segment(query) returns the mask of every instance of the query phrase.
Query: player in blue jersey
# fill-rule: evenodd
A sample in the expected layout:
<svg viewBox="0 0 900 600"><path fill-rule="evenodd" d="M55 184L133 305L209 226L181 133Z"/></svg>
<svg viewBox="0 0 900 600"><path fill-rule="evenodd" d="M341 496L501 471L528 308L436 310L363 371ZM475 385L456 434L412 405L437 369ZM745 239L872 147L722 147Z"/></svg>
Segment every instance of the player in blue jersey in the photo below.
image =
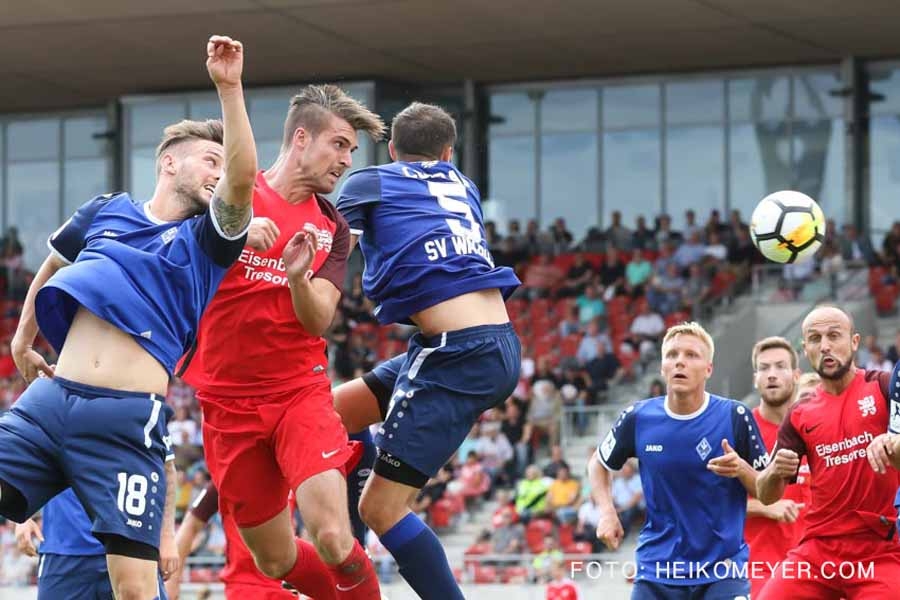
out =
<svg viewBox="0 0 900 600"><path fill-rule="evenodd" d="M395 162L351 173L340 193L338 208L349 224L354 244L358 239L365 259L364 291L376 304L375 314L381 324L400 322L419 326L394 383L389 411L376 437L378 457L359 504L361 516L395 558L401 573L422 599L463 599L436 535L408 509L409 502L454 453L482 412L505 401L516 385L520 367L520 344L508 318L504 300L520 283L511 269L495 267L483 236L483 219L477 187L450 162L456 137L455 121L441 108L414 102L394 117L389 151ZM359 411L372 414L372 407L360 406Z"/></svg>
<svg viewBox="0 0 900 600"><path fill-rule="evenodd" d="M755 496L756 470L765 466L767 452L751 412L739 402L709 394L704 388L713 368L714 343L709 335L698 323L687 323L669 328L662 344L662 372L667 386L668 396L646 399L626 408L589 462L590 483L602 515L596 531L599 539L612 548L617 548L623 537L623 530L611 498L609 470L619 470L631 456L639 459L641 481L647 508L647 520L640 533L636 553L637 570L631 599L719 600L749 597L750 585L747 575L748 548L743 536L748 492Z"/></svg>
<svg viewBox="0 0 900 600"><path fill-rule="evenodd" d="M14 345L17 364L28 379L39 369L48 377L35 379L0 424L0 514L20 523L64 489L71 487L90 516L93 534L103 543L114 594L120 600L146 600L160 596L156 572L162 543L164 576L178 566L174 537L174 470L163 466L170 447L166 425L172 410L162 403L172 369L191 342L202 313L226 271L242 251L251 214L251 194L256 171L256 152L240 86L244 52L241 43L216 35L207 44L207 68L221 100L224 124L224 150L220 122L183 122L168 129L157 156L157 185L153 198L142 207L125 194L102 196L87 203L50 238L53 255L42 265L29 291ZM38 360L29 348L38 327L60 355L55 370Z"/></svg>
<svg viewBox="0 0 900 600"><path fill-rule="evenodd" d="M18 549L28 556L40 555L37 584L39 600L77 599L110 600L114 598L108 573L104 546L91 532L92 524L74 492L69 488L50 500L42 510L42 525L31 519L16 526L15 533Z"/></svg>

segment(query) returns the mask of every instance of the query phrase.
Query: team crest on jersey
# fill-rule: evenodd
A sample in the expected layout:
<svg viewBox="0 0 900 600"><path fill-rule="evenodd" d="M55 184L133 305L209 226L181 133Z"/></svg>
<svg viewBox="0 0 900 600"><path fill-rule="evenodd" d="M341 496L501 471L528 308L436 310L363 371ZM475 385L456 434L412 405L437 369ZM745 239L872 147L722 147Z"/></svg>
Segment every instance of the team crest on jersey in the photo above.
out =
<svg viewBox="0 0 900 600"><path fill-rule="evenodd" d="M711 445L705 437L696 445L695 449L702 460L705 460L709 455L712 450Z"/></svg>
<svg viewBox="0 0 900 600"><path fill-rule="evenodd" d="M858 401L858 405L861 412L861 417L865 417L877 414L877 408L874 396L870 395Z"/></svg>

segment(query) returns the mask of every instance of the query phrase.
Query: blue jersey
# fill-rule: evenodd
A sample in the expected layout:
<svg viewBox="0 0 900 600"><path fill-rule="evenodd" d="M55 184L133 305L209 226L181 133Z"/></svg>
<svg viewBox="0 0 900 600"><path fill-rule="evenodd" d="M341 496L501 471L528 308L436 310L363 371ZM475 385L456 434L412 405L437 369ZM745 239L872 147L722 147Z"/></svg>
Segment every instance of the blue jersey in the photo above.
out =
<svg viewBox="0 0 900 600"><path fill-rule="evenodd" d="M45 505L42 512L42 528L44 541L39 548L40 554L54 554L72 556L104 555L106 551L103 545L91 534L92 524L85 510L73 490L69 488L56 496Z"/></svg>
<svg viewBox="0 0 900 600"><path fill-rule="evenodd" d="M748 547L743 537L748 492L737 478L724 478L708 470L707 461L724 454L721 443L725 438L742 458L757 469L763 468L767 460L766 450L754 418L744 404L708 394L702 408L692 415L678 415L669 411L664 396L640 401L624 411L598 449L599 458L607 468L618 471L629 457L637 457L647 510L647 519L640 533L636 556L638 567L636 579L674 584L693 585L731 578L746 578L745 566L748 559Z"/></svg>
<svg viewBox="0 0 900 600"><path fill-rule="evenodd" d="M477 187L449 162L396 162L364 169L350 175L341 190L337 207L348 223L352 234L358 235L365 262L363 291L376 305L375 314L380 323L408 322L411 315L449 299L478 290L496 288L507 298L521 282L510 268L495 266L483 235L483 216Z"/></svg>
<svg viewBox="0 0 900 600"><path fill-rule="evenodd" d="M211 211L183 221L165 222L153 217L145 207L122 193L97 197L83 205L48 241L51 250L71 266L58 271L39 292L36 301L36 314L40 330L57 351L61 351L76 311L81 306L129 334L170 372L194 339L200 318L228 269L243 249L246 233L233 237L224 236Z"/></svg>

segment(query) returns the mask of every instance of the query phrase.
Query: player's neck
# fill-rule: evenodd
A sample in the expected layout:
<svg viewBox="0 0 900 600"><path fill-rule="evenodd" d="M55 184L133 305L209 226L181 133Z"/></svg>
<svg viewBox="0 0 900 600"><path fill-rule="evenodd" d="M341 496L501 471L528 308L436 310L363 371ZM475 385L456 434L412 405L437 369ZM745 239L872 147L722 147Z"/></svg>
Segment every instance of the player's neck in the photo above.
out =
<svg viewBox="0 0 900 600"><path fill-rule="evenodd" d="M286 155L280 154L273 165L262 174L267 184L290 204L298 204L308 199L314 194L314 189L301 177L299 168L292 168Z"/></svg>
<svg viewBox="0 0 900 600"><path fill-rule="evenodd" d="M786 402L778 406L773 406L761 400L760 407L760 414L765 420L776 425L780 425L786 416L791 404L790 402Z"/></svg>
<svg viewBox="0 0 900 600"><path fill-rule="evenodd" d="M680 415L690 415L698 411L703 405L706 397L705 388L700 388L699 390L682 393L672 392L667 395L666 402L671 412Z"/></svg>
<svg viewBox="0 0 900 600"><path fill-rule="evenodd" d="M161 190L157 190L151 199L146 203L145 210L151 218L166 222L174 222L184 220L191 216L190 210L180 202L172 198L171 195L167 196L165 192Z"/></svg>

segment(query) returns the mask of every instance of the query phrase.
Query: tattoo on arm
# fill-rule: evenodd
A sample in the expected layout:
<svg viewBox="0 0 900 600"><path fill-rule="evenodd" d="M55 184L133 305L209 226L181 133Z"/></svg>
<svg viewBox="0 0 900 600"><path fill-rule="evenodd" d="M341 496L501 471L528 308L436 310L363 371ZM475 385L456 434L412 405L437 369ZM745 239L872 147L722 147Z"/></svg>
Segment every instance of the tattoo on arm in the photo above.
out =
<svg viewBox="0 0 900 600"><path fill-rule="evenodd" d="M250 221L252 213L252 203L248 203L237 205L228 204L220 195L216 194L212 200L212 208L216 221L224 234L230 237L238 235L246 228Z"/></svg>

